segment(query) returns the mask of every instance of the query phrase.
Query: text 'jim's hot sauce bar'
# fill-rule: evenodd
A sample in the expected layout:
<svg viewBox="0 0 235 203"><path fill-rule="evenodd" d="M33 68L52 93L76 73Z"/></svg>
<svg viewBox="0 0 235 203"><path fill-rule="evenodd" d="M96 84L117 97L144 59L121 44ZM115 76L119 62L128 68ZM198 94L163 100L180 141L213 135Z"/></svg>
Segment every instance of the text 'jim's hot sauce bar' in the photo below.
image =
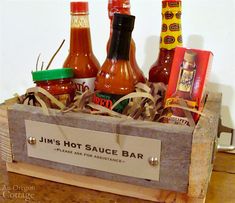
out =
<svg viewBox="0 0 235 203"><path fill-rule="evenodd" d="M87 90L94 91L94 82L100 66L98 61L94 55L92 49L90 30L89 19L88 14L88 2L71 2L71 21L70 42L69 55L65 61L63 67L68 68L74 68L74 81L77 87L77 92L82 93Z"/></svg>

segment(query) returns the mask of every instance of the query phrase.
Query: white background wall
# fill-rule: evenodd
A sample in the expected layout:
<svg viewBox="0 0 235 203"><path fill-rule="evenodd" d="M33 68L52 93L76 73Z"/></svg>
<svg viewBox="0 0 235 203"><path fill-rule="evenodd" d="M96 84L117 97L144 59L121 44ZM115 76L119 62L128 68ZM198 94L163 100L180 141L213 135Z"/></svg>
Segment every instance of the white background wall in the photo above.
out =
<svg viewBox="0 0 235 203"><path fill-rule="evenodd" d="M68 52L70 19L69 10L69 1L61 0L0 0L0 102L16 93L22 94L29 87L33 86L31 78L31 71L35 69L35 65L38 54L42 52L42 59L47 63L63 39L66 39L66 44L57 56L51 67L59 69L62 65ZM211 74L209 80L209 89L214 91L223 92L223 101L222 114L224 123L231 127L235 127L235 21L235 0L215 0L211 1L207 0L183 0L183 11L182 20L184 45L188 47L210 50L214 53L214 61ZM159 39L161 24L161 0L132 0L132 14L136 16L136 23L133 35L137 48L137 59L144 72L147 76L150 65L154 62L157 56L159 47L158 43ZM102 64L106 56L106 44L109 33L109 23L107 13L107 4L108 0L90 0L90 23L91 27L93 48L94 52L101 64Z"/></svg>

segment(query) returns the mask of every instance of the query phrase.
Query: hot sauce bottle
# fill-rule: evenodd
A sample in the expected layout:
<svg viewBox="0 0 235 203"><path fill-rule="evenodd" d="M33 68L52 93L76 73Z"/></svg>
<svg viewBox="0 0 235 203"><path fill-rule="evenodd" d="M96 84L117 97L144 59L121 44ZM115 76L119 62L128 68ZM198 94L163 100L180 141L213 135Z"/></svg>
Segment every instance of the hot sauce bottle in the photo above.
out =
<svg viewBox="0 0 235 203"><path fill-rule="evenodd" d="M75 77L74 76L74 81L76 85L78 93L82 93L88 90L94 91L94 82L99 69L100 65L98 61L94 55L92 49L90 30L89 20L88 15L88 2L71 2L71 24L70 41L70 45L69 54L67 58L64 63L63 67L68 68L73 68Z"/></svg>
<svg viewBox="0 0 235 203"><path fill-rule="evenodd" d="M114 13L126 14L130 15L130 0L109 0L108 5L108 13L110 21L110 36L107 45L107 54L110 47L111 38L112 36L113 30L112 26ZM130 52L130 63L137 81L145 83L146 81L143 73L139 67L136 60L136 48L135 43L133 39L131 39Z"/></svg>
<svg viewBox="0 0 235 203"><path fill-rule="evenodd" d="M175 47L178 46L182 46L182 42L181 21L181 1L179 0L163 0L162 3L162 28L160 40L160 52L157 60L152 66L150 69L149 74L149 81L152 82L163 82L164 84L168 84L171 68L172 63L174 55Z"/></svg>
<svg viewBox="0 0 235 203"><path fill-rule="evenodd" d="M113 21L113 34L112 34L110 46L107 58L98 73L95 83L95 89L99 91L99 93L96 93L93 98L93 102L100 105L105 107L111 109L113 104L121 97L134 91L135 90L135 86L138 82L136 77L134 77L133 70L129 61L130 49L131 37L134 26L135 17L130 15L122 14L115 13ZM125 100L117 106L114 110L121 113L125 107L128 103L128 100Z"/></svg>
<svg viewBox="0 0 235 203"><path fill-rule="evenodd" d="M196 73L196 64L195 62L197 54L191 50L187 50L184 55L184 59L181 65L179 74L178 79L178 81L175 93L168 99L166 101L166 107L168 103L178 103L178 99L180 98L187 102L187 105L192 108L195 108L196 102L193 102L194 99L192 93L194 85L194 81ZM171 113L172 115L170 116L179 122L186 125L190 125L183 110L179 108L171 108Z"/></svg>

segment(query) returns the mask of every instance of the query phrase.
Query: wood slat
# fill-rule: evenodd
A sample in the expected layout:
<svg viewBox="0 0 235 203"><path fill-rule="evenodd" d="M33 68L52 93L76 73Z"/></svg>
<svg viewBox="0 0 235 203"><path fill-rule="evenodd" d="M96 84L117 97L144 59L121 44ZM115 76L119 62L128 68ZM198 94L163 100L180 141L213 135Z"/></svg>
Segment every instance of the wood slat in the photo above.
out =
<svg viewBox="0 0 235 203"><path fill-rule="evenodd" d="M211 93L209 95L203 111L206 116L204 118L202 115L196 127L193 135L192 146L191 162L189 176L189 187L188 192L189 196L194 197L205 197L207 192L208 184L210 180L211 175L213 166L213 157L215 150L217 138L218 125L220 114L222 95L217 93Z"/></svg>
<svg viewBox="0 0 235 203"><path fill-rule="evenodd" d="M148 188L144 187L110 181L92 177L77 175L72 174L43 167L41 167L29 164L21 163L7 163L7 170L11 172L18 173L30 176L39 178L67 184L91 189L95 190L108 192L131 197L158 202L168 202L170 203L174 202L179 203L203 203L206 199L194 198L189 198L186 194L174 192Z"/></svg>

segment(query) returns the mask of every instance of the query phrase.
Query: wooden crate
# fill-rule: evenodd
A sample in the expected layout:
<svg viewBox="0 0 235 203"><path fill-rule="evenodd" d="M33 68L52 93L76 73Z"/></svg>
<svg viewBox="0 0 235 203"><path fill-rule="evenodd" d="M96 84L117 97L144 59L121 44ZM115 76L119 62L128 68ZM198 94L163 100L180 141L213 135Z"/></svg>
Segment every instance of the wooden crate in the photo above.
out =
<svg viewBox="0 0 235 203"><path fill-rule="evenodd" d="M2 143L2 157L7 163L7 167L8 171L68 184L103 191L154 201L166 201L172 202L176 199L182 202L202 202L205 200L208 184L212 170L213 165L214 153L217 140L218 120L219 122L221 103L221 94L215 93L209 93L203 113L206 115L201 117L196 127L180 126L150 122L136 121L77 113L71 113L63 114L55 110L50 110L50 116L44 115L40 108L16 104L8 107L8 117L6 113L6 105L0 105L0 119L1 127L0 132ZM56 161L41 159L28 156L26 132L26 120L44 123L54 124L60 126L65 126L85 130L92 130L92 136L99 132L114 134L119 138L119 135L127 135L133 138L140 138L142 137L160 141L161 145L160 166L159 165L160 175L159 180L149 180L123 175L82 167L60 163Z"/></svg>

